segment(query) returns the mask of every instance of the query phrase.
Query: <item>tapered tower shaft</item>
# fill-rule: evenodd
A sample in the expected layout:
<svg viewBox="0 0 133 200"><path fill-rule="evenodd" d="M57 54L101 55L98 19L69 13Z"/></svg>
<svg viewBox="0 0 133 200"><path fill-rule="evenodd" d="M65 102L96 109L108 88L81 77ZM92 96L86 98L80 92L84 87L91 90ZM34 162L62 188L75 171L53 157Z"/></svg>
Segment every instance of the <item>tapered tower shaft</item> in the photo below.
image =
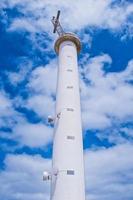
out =
<svg viewBox="0 0 133 200"><path fill-rule="evenodd" d="M73 34L65 33L58 38L55 44L55 50L59 57L58 76L57 88L56 105L56 116L54 130L53 155L53 172L52 181L51 200L85 200L84 172L83 155L82 133L81 118L80 101L79 84L78 65L77 58L77 54L80 50L80 42L78 38Z"/></svg>

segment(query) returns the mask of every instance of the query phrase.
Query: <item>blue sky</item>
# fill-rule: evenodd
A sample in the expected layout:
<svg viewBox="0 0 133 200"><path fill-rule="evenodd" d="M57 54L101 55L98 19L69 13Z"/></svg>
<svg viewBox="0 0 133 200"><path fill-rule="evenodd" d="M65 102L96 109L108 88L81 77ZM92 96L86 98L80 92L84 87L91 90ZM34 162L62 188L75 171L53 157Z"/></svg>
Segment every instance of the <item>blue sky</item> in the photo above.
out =
<svg viewBox="0 0 133 200"><path fill-rule="evenodd" d="M61 17L61 21L65 31L71 31L77 34L81 40L82 44L82 50L79 56L79 69L81 96L82 117L84 145L84 150L86 182L86 200L133 200L133 173L133 161L132 157L133 149L132 145L133 141L133 53L132 49L133 45L133 5L132 1L124 0L88 0L84 1L56 0L52 2L45 0L2 0L0 4L0 101L0 198L4 200L40 200L49 199L49 194L50 184L42 182L42 177L43 171L51 168L53 129L47 122L48 115L54 115L58 60L53 48L55 39L58 37L52 34L52 25L50 21L52 16L60 9L62 13Z"/></svg>

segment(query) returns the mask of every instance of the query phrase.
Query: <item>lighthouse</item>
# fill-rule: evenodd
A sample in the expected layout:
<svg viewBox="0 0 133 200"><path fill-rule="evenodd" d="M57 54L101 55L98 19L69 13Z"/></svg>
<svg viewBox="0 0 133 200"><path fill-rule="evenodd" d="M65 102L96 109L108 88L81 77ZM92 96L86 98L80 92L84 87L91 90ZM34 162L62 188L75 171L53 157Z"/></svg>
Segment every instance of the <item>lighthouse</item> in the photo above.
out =
<svg viewBox="0 0 133 200"><path fill-rule="evenodd" d="M52 22L54 26L54 33L57 32L59 36L55 43L55 51L58 56L58 75L57 80L56 103L55 111L54 128L53 150L52 165L52 171L50 176L51 182L51 200L85 200L85 195L84 172L83 151L82 128L81 117L80 96L79 83L78 62L77 55L80 53L81 45L79 38L75 34L71 33L65 33L62 28L59 21L60 11L57 12L57 18L53 17Z"/></svg>

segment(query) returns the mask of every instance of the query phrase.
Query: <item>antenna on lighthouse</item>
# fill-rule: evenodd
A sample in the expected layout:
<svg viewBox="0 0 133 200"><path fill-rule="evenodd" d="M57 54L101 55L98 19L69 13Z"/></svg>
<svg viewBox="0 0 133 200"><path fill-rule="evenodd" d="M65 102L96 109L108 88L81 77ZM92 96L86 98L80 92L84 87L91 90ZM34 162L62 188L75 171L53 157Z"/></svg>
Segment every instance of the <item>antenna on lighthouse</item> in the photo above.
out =
<svg viewBox="0 0 133 200"><path fill-rule="evenodd" d="M59 19L61 11L59 10L58 10L56 18L54 15L53 17L51 21L52 21L54 28L53 33L56 33L57 32L59 36L65 35L63 34L65 33L60 23Z"/></svg>

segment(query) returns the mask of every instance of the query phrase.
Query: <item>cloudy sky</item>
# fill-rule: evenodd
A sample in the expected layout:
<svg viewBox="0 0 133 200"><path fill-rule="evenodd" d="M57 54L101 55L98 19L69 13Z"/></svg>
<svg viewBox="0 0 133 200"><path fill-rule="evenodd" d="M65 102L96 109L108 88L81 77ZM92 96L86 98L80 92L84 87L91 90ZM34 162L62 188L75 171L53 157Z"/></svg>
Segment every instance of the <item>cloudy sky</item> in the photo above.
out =
<svg viewBox="0 0 133 200"><path fill-rule="evenodd" d="M86 187L86 200L132 200L133 198L133 131L133 0L127 0L48 0L1 0L0 3L0 199L5 200L49 200L49 196L50 184L42 181L42 175L43 171L51 168L53 129L47 122L47 115L54 115L56 83L57 79L57 67L58 61L55 53L53 49L54 43L57 36L52 34L53 27L50 21L52 16L56 14L57 10L61 9L61 20L65 31L71 31L77 34L82 42L82 49L79 59L79 71L80 81L84 148Z"/></svg>

